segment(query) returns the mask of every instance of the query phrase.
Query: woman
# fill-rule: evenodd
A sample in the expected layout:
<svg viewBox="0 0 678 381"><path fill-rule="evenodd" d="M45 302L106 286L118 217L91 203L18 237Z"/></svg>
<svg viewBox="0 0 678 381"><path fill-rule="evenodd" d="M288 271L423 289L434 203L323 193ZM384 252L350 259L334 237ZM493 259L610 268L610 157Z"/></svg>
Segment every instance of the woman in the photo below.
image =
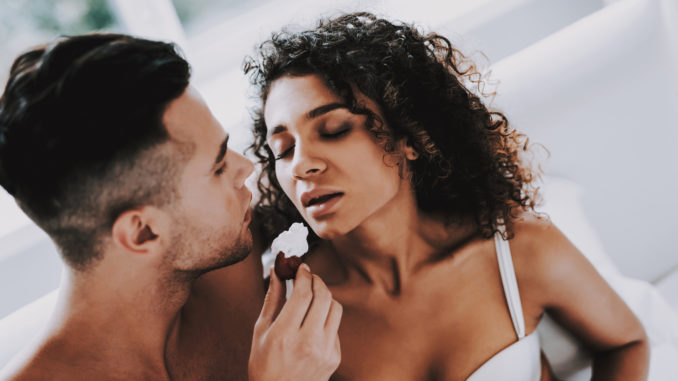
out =
<svg viewBox="0 0 678 381"><path fill-rule="evenodd" d="M442 36L423 33L415 27L380 19L368 13L356 13L320 22L316 28L298 33L282 31L261 45L258 59L248 59L244 68L261 94L261 108L256 110L254 151L264 167L258 184L262 195L256 209L265 236L270 239L295 221L305 220L317 235L305 260L326 283L345 311L341 327L342 361L334 380L534 380L550 378L547 364L541 357L536 327L545 311L589 346L594 353L594 378L635 380L646 378L649 351L644 329L628 307L557 228L534 212L536 192L532 184L535 174L520 158L527 149L527 138L511 128L503 114L489 110L467 85L482 89L482 81L471 63Z"/></svg>

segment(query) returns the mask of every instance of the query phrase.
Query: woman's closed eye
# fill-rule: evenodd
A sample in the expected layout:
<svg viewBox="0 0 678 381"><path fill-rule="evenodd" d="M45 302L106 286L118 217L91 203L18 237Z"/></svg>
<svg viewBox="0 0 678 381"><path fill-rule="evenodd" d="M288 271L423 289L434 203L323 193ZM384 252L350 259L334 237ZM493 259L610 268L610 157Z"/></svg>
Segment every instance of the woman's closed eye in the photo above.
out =
<svg viewBox="0 0 678 381"><path fill-rule="evenodd" d="M295 146L293 145L290 146L290 147L286 149L275 157L276 160L280 160L290 155L291 154Z"/></svg>
<svg viewBox="0 0 678 381"><path fill-rule="evenodd" d="M325 139L331 139L329 140L336 139L342 137L351 131L352 127L350 124L345 124L335 130L323 132L320 133L320 136Z"/></svg>
<svg viewBox="0 0 678 381"><path fill-rule="evenodd" d="M352 126L349 124L345 124L338 128L337 130L329 132L322 132L319 134L322 139L327 140L336 140L341 138L348 134L352 130ZM275 156L275 160L280 160L285 158L292 154L295 147L294 144L289 147L285 149L279 154Z"/></svg>

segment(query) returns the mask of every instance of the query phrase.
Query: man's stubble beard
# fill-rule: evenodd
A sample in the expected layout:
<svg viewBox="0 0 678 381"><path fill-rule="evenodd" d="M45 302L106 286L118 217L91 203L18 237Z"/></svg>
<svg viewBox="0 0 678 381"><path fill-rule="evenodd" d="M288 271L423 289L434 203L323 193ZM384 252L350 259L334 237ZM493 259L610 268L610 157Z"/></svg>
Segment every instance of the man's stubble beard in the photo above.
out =
<svg viewBox="0 0 678 381"><path fill-rule="evenodd" d="M245 259L250 254L253 245L251 234L246 226L242 228L246 230L234 240L221 236L215 239L219 232L207 233L203 231L199 233L193 229L181 229L182 233L176 234L172 240L172 244L168 250L166 256L170 262L174 262L179 258L183 258L183 262L187 258L198 259L188 268L174 268L174 274L178 280L193 281L205 273L235 264Z"/></svg>

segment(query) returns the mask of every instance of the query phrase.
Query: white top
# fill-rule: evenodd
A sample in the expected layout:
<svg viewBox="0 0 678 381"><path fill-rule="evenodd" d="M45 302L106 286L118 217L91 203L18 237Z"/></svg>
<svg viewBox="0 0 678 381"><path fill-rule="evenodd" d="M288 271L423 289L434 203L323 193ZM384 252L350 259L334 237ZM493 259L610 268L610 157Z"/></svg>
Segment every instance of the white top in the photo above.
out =
<svg viewBox="0 0 678 381"><path fill-rule="evenodd" d="M494 238L497 257L506 301L518 340L493 356L469 376L468 381L500 380L507 381L538 381L541 376L540 347L538 334L536 330L529 335L525 337L525 324L520 297L508 241L504 240L502 236L504 229L501 225L498 232L494 234Z"/></svg>

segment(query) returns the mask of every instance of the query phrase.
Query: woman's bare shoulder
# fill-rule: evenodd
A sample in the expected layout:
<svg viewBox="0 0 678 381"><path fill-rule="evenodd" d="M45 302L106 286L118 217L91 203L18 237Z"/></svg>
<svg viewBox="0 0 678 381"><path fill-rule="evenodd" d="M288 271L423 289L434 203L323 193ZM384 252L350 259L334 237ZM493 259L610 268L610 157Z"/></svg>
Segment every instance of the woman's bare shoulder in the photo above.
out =
<svg viewBox="0 0 678 381"><path fill-rule="evenodd" d="M511 240L511 244L526 245L534 246L547 245L558 235L559 231L547 215L525 212L514 219L511 228L514 235Z"/></svg>
<svg viewBox="0 0 678 381"><path fill-rule="evenodd" d="M512 255L517 277L537 283L547 284L560 278L572 276L583 266L591 266L581 253L557 227L552 222L547 216L525 213L514 221L513 228L514 237L510 241Z"/></svg>

